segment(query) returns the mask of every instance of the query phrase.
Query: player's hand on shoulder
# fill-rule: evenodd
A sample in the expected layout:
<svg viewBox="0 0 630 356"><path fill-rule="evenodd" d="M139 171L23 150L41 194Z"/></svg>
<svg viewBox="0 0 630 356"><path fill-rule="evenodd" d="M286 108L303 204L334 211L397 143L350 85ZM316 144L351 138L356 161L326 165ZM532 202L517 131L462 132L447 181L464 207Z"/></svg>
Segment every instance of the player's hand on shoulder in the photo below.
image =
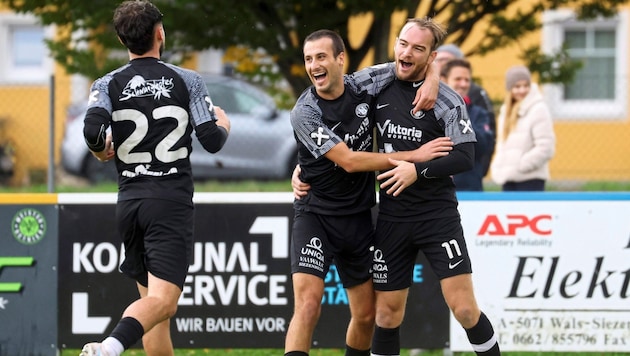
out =
<svg viewBox="0 0 630 356"><path fill-rule="evenodd" d="M217 118L217 120L216 124L226 129L227 132L229 133L231 125L228 117L224 110L220 107L215 105L213 108L214 108L215 114Z"/></svg>
<svg viewBox="0 0 630 356"><path fill-rule="evenodd" d="M422 145L418 148L412 151L412 162L426 162L439 157L447 156L453 148L453 144L452 140L448 137L439 137Z"/></svg>
<svg viewBox="0 0 630 356"><path fill-rule="evenodd" d="M418 89L412 105L415 105L411 112L415 113L421 110L429 110L433 108L436 102L439 90L439 83L440 81L439 72L436 68L434 63L431 63L428 67L424 82Z"/></svg>

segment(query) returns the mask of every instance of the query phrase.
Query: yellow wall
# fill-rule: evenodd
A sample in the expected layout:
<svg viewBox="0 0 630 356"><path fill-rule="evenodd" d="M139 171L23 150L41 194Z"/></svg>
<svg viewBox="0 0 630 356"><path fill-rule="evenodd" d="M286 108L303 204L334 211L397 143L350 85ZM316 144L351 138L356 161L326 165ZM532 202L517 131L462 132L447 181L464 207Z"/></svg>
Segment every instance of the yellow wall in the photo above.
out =
<svg viewBox="0 0 630 356"><path fill-rule="evenodd" d="M15 173L9 184L18 185L28 183L31 177L42 180L45 176L48 163L49 147L50 95L49 80L45 79L40 83L28 84L10 82L0 84L0 142L8 140L15 150ZM55 145L56 161L58 161L59 144L61 140L66 107L69 97L69 84L64 88L57 88L57 99L55 105ZM59 76L58 81L67 81L67 77L57 68L55 72ZM7 12L6 6L0 5L0 12Z"/></svg>
<svg viewBox="0 0 630 356"><path fill-rule="evenodd" d="M550 164L552 179L563 180L597 180L626 181L630 180L630 160L628 156L630 152L630 123L628 119L618 122L573 122L556 120L554 127L557 138L556 153Z"/></svg>
<svg viewBox="0 0 630 356"><path fill-rule="evenodd" d="M38 85L13 83L0 86L0 119L2 123L0 127L0 140L8 140L15 149L15 173L10 182L13 185L23 185L35 181L41 183L45 177L48 165L50 137L50 93L49 82ZM64 122L69 99L70 86L68 76L61 70L57 68L56 73L56 97L54 111L54 142L55 162L59 163L59 148L63 133Z"/></svg>
<svg viewBox="0 0 630 356"><path fill-rule="evenodd" d="M20 181L24 178L26 166L46 168L46 156L37 154L34 152L47 152L46 141L47 130L42 130L46 125L47 121L41 118L45 119L49 116L46 100L48 93L47 88L37 87L26 87L13 86L9 87L0 87L0 116L3 120L3 139L10 141L15 151L16 169L14 177ZM29 98L29 103L24 102L20 98Z"/></svg>

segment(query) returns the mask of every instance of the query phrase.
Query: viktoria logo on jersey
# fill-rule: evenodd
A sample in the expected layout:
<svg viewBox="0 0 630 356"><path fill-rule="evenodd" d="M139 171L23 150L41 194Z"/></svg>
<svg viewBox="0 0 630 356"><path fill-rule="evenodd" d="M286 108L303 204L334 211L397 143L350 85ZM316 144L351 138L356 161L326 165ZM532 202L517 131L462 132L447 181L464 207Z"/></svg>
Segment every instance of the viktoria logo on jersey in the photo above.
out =
<svg viewBox="0 0 630 356"><path fill-rule="evenodd" d="M381 123L377 123L377 127L382 137L384 137L405 140L416 142L420 142L422 137L422 131L414 127L406 127L399 125L395 125L391 124L391 120L387 119L381 126Z"/></svg>
<svg viewBox="0 0 630 356"><path fill-rule="evenodd" d="M163 96L170 98L170 93L174 86L174 82L172 78L167 79L163 77L161 79L145 80L141 75L136 75L128 82L123 90L119 101L124 101L134 97L146 97L153 96L154 99L159 99Z"/></svg>

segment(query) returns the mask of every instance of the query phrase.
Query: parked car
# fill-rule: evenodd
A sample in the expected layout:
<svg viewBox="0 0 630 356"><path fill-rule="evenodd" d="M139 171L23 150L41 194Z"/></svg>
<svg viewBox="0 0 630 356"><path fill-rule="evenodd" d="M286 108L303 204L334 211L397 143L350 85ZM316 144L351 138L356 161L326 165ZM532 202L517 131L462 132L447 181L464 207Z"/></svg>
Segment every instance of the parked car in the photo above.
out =
<svg viewBox="0 0 630 356"><path fill-rule="evenodd" d="M270 96L258 88L244 81L235 78L218 75L204 75L213 103L226 111L231 122L231 131L226 143L219 153L211 154L203 149L193 133L193 150L190 157L194 179L282 179L289 178L297 162L297 148L287 110L279 110ZM102 163L92 156L84 142L83 129L83 119L85 115L85 107L69 111L61 148L61 162L64 169L69 173L85 177L94 182L109 180L115 180L117 175L113 161Z"/></svg>

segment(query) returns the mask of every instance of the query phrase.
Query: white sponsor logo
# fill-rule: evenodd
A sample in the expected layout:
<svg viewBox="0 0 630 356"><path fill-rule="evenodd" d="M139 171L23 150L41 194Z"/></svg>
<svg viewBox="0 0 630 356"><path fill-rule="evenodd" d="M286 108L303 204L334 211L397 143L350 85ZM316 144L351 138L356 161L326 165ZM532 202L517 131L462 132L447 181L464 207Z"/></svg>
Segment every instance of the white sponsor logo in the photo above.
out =
<svg viewBox="0 0 630 356"><path fill-rule="evenodd" d="M463 260L459 260L459 261L455 263L451 263L449 262L448 268L452 270L453 269L459 265L459 264L463 262Z"/></svg>
<svg viewBox="0 0 630 356"><path fill-rule="evenodd" d="M170 98L170 93L174 86L174 82L172 78L167 79L163 77L161 79L149 80L145 80L141 75L136 75L128 82L122 92L119 101L124 101L134 97L146 97L153 96L154 99L159 99L163 96Z"/></svg>
<svg viewBox="0 0 630 356"><path fill-rule="evenodd" d="M320 146L330 138L330 136L325 134L324 133L324 129L323 127L319 127L316 132L312 132L310 136L312 137L310 138L316 139L317 145L318 146Z"/></svg>
<svg viewBox="0 0 630 356"><path fill-rule="evenodd" d="M355 109L355 115L360 118L364 118L367 117L369 110L369 105L366 103L360 103Z"/></svg>
<svg viewBox="0 0 630 356"><path fill-rule="evenodd" d="M421 110L417 111L414 115L413 110L410 110L410 113L413 118L417 120L423 118L425 116L425 112Z"/></svg>
<svg viewBox="0 0 630 356"><path fill-rule="evenodd" d="M463 119L458 122L463 126L462 133L473 132L473 131L470 120L465 120Z"/></svg>

